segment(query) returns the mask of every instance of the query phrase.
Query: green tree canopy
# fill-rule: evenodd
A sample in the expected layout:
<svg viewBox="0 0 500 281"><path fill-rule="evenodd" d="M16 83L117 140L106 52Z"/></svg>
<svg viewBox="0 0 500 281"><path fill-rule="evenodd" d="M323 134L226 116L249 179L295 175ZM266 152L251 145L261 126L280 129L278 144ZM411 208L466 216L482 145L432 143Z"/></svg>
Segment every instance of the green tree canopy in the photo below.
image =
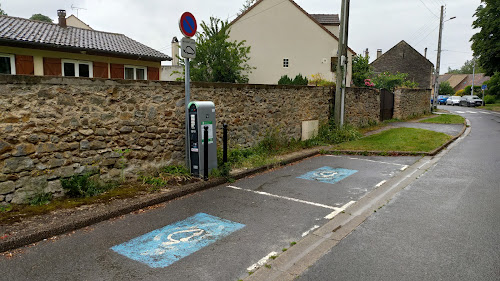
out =
<svg viewBox="0 0 500 281"><path fill-rule="evenodd" d="M354 85L358 87L364 87L365 85L365 79L369 79L372 75L372 72L369 63L369 58L361 55L358 55L352 58L352 77Z"/></svg>
<svg viewBox="0 0 500 281"><path fill-rule="evenodd" d="M253 68L248 64L250 47L244 45L245 41L238 42L236 41L229 41L229 22L220 20L211 16L209 24L202 22L201 25L203 31L197 34L197 45L196 58L191 61L191 67L190 72L192 81L215 82L244 83L248 83L248 74Z"/></svg>
<svg viewBox="0 0 500 281"><path fill-rule="evenodd" d="M486 74L491 76L495 72L500 71L500 0L482 0L480 1L486 5L481 4L476 10L474 15L478 18L473 22L472 27L481 29L480 31L473 35L470 41L472 41L472 49L479 62L485 71Z"/></svg>
<svg viewBox="0 0 500 281"><path fill-rule="evenodd" d="M474 62L476 62L475 71L475 73L482 73L486 72L482 68L477 59L473 58L474 59L468 60L466 61L462 67L459 68L461 69L451 69L449 66L447 74L448 73L453 74L473 74L474 66Z"/></svg>
<svg viewBox="0 0 500 281"><path fill-rule="evenodd" d="M257 0L245 0L245 3L244 3L242 8L240 10L238 14L239 15L243 13L254 4Z"/></svg>
<svg viewBox="0 0 500 281"><path fill-rule="evenodd" d="M439 92L438 90L439 95L447 95L451 96L455 94L455 92L453 88L451 86L449 82L446 81L439 84Z"/></svg>
<svg viewBox="0 0 500 281"><path fill-rule="evenodd" d="M0 15L4 15L7 16L7 13L2 9L1 8L1 3L0 5Z"/></svg>
<svg viewBox="0 0 500 281"><path fill-rule="evenodd" d="M30 20L34 20L46 22L51 23L53 23L53 20L49 18L49 17L42 14L33 14L30 18Z"/></svg>
<svg viewBox="0 0 500 281"><path fill-rule="evenodd" d="M387 72L383 73L379 74L372 79L372 81L375 85L376 88L381 89L386 89L392 91L399 87L410 88L418 88L418 83L408 80L407 81L408 73L398 73L394 74Z"/></svg>
<svg viewBox="0 0 500 281"><path fill-rule="evenodd" d="M486 94L494 96L498 99L500 98L500 72L495 72L495 74L491 77L492 78L484 83L488 86L487 87Z"/></svg>

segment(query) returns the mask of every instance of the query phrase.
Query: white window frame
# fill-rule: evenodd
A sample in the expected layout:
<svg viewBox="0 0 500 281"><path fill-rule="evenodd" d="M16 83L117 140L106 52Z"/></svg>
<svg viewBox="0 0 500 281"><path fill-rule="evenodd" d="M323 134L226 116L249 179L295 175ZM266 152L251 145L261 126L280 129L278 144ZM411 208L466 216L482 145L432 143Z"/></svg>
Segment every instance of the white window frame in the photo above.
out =
<svg viewBox="0 0 500 281"><path fill-rule="evenodd" d="M79 69L78 65L81 64L85 64L89 66L89 77L87 78L93 78L93 63L90 61L73 60L67 59L62 59L61 62L62 72L62 76L65 76L64 71L64 63L73 63L75 68L75 76L73 77L80 77L79 74ZM86 78L88 77L83 77Z"/></svg>
<svg viewBox="0 0 500 281"><path fill-rule="evenodd" d="M125 72L126 68L130 68L134 69L134 76L132 80L138 80L137 77L137 69L143 69L144 71L144 80L148 80L148 78L147 67L143 66L127 65L125 65L124 68L124 77L126 80L125 76Z"/></svg>
<svg viewBox="0 0 500 281"><path fill-rule="evenodd" d="M0 53L0 57L6 57L10 58L11 71L11 75L15 75L16 74L15 59L15 55L11 54Z"/></svg>
<svg viewBox="0 0 500 281"><path fill-rule="evenodd" d="M289 68L290 62L289 58L283 58L283 68Z"/></svg>

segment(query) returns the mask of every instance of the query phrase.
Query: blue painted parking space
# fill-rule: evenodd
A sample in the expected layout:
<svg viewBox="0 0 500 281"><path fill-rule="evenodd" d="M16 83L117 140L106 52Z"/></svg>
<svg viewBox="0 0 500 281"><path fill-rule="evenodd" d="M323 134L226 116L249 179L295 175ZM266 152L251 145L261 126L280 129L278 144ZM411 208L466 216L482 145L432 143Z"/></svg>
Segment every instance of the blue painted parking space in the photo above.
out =
<svg viewBox="0 0 500 281"><path fill-rule="evenodd" d="M296 178L315 181L319 181L325 183L334 184L356 173L358 170L352 170L340 168L334 168L326 166L307 173Z"/></svg>
<svg viewBox="0 0 500 281"><path fill-rule="evenodd" d="M136 261L146 264L150 267L155 268L164 268L189 255L244 227L245 225L216 217L204 213L200 213L186 219L153 231L111 248L114 251Z"/></svg>

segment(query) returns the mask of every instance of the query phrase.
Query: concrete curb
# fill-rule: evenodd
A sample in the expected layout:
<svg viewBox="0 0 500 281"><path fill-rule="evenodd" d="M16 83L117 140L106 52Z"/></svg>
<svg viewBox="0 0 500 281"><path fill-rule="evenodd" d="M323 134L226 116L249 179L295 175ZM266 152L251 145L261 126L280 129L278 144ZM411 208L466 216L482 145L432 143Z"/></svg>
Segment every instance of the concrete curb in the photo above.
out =
<svg viewBox="0 0 500 281"><path fill-rule="evenodd" d="M183 186L178 190L176 190L148 198L134 198L130 200L115 200L103 208L91 213L80 213L68 218L68 220L56 222L43 228L35 231L23 233L5 237L0 240L0 253L35 243L54 236L59 235L126 214L154 205L166 202L187 195L201 191L224 184L228 181L224 177L203 182L199 182ZM430 156L435 155L459 138L466 130L465 123L461 133L439 148L429 153L425 152L396 152L358 151L337 151L333 150L328 146L319 147L296 152L285 156L276 164L268 165L257 168L232 173L231 177L235 179L240 179L255 174L270 170L279 166L292 163L324 153L331 154L382 155L402 156L413 155L423 155Z"/></svg>

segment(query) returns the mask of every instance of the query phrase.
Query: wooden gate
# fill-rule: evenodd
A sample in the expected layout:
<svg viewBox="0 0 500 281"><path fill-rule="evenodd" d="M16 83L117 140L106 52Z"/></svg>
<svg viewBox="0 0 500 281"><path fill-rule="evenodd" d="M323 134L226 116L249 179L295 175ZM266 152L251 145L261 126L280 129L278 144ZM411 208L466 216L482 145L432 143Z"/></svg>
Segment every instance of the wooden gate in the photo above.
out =
<svg viewBox="0 0 500 281"><path fill-rule="evenodd" d="M388 120L393 118L394 104L394 94L386 89L382 89L380 92L380 121Z"/></svg>

